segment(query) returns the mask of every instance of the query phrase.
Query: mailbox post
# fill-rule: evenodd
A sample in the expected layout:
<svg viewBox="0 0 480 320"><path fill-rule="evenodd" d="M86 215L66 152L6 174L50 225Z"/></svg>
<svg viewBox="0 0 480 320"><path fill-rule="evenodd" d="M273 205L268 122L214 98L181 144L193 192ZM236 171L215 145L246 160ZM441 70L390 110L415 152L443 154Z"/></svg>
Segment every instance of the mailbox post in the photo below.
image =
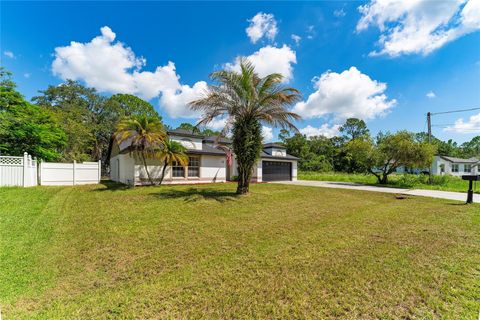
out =
<svg viewBox="0 0 480 320"><path fill-rule="evenodd" d="M472 203L473 203L473 181L480 181L480 175L463 175L461 179L469 181L469 188L467 194L467 204Z"/></svg>

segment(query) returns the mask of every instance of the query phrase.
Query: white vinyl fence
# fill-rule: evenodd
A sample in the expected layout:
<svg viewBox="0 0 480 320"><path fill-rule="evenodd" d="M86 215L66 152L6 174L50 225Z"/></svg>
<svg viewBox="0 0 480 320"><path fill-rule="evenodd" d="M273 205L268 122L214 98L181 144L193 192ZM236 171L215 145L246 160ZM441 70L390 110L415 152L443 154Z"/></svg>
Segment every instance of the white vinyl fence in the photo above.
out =
<svg viewBox="0 0 480 320"><path fill-rule="evenodd" d="M37 167L37 161L32 159L26 152L23 157L5 156L0 156L0 186L18 186L27 187L41 185L69 185L92 184L99 183L101 178L101 161L96 162L70 163L61 163L41 162Z"/></svg>
<svg viewBox="0 0 480 320"><path fill-rule="evenodd" d="M39 170L40 184L43 185L69 185L92 184L99 183L101 178L101 165L100 161L96 162L90 162L76 163L75 161L72 163L59 163L41 162Z"/></svg>
<svg viewBox="0 0 480 320"><path fill-rule="evenodd" d="M19 186L28 187L37 185L37 160L32 160L31 156L26 153L25 152L23 157L5 156L0 156L0 186Z"/></svg>

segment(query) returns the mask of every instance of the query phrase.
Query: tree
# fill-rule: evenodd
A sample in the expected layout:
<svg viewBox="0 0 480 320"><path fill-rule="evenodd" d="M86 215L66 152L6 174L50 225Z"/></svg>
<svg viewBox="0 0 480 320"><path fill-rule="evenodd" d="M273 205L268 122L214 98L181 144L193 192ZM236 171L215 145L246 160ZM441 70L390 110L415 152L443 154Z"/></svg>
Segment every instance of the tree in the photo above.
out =
<svg viewBox="0 0 480 320"><path fill-rule="evenodd" d="M72 161L73 160L81 161L90 160L105 160L107 151L114 125L110 118L105 111L105 98L97 94L95 89L85 87L75 81L69 80L58 86L50 86L45 90L39 92L43 94L32 99L39 107L52 111L63 129L67 134L67 143L62 151L62 160Z"/></svg>
<svg viewBox="0 0 480 320"><path fill-rule="evenodd" d="M369 136L369 131L367 127L365 122L363 120L355 118L349 118L345 121L347 122L339 128L339 131L343 133L344 137L348 140L352 140L358 138L365 137Z"/></svg>
<svg viewBox="0 0 480 320"><path fill-rule="evenodd" d="M14 106L19 106L23 105L23 106L27 104L27 102L24 98L16 89L16 83L12 79L12 73L8 71L2 67L0 67L0 111L9 109L9 107Z"/></svg>
<svg viewBox="0 0 480 320"><path fill-rule="evenodd" d="M280 126L298 131L291 121L301 119L297 114L288 111L286 107L292 105L300 99L299 91L293 88L281 86L283 75L275 73L262 78L258 76L251 62L243 59L240 63L240 72L224 70L212 73L211 78L218 84L209 86L207 93L204 97L190 103L191 109L202 112L202 117L197 125L205 125L219 117L227 117L225 132L232 124L233 148L238 164L238 179L237 194L245 194L249 192L249 186L254 166L260 156L262 149L261 123L273 126Z"/></svg>
<svg viewBox="0 0 480 320"><path fill-rule="evenodd" d="M425 168L430 166L435 152L435 147L428 143L415 141L413 134L406 131L401 131L395 134L378 134L375 142L370 139L365 139L357 138L348 142L346 148L348 155L367 171L375 176L380 184L388 184L388 176L401 166Z"/></svg>
<svg viewBox="0 0 480 320"><path fill-rule="evenodd" d="M186 130L192 132L190 133L195 133L200 134L200 130L194 125L190 123L181 123L179 127L178 128Z"/></svg>
<svg viewBox="0 0 480 320"><path fill-rule="evenodd" d="M161 158L164 144L167 139L167 134L161 121L156 117L139 116L137 117L131 117L122 119L117 127L115 135L119 143L126 141L128 141L130 148L130 154L140 157L142 161L149 180L152 185L154 184L147 166L146 158Z"/></svg>
<svg viewBox="0 0 480 320"><path fill-rule="evenodd" d="M116 125L123 117L141 116L152 117L157 117L161 122L162 118L150 103L139 98L133 95L127 94L115 94L109 98L106 102L108 112L112 113L113 121Z"/></svg>
<svg viewBox="0 0 480 320"><path fill-rule="evenodd" d="M51 113L27 102L23 97L16 89L16 85L11 78L11 73L0 68L0 153L16 156L20 156L27 152L35 157L49 161L57 160L60 156L59 152L66 142L66 136L64 131L60 127L58 123Z"/></svg>
<svg viewBox="0 0 480 320"><path fill-rule="evenodd" d="M174 162L176 162L182 166L187 166L189 159L185 153L186 149L181 143L171 140L167 138L162 144L162 149L160 155L160 159L164 162L159 183L160 184L162 183L164 178L166 169L168 165L172 167Z"/></svg>

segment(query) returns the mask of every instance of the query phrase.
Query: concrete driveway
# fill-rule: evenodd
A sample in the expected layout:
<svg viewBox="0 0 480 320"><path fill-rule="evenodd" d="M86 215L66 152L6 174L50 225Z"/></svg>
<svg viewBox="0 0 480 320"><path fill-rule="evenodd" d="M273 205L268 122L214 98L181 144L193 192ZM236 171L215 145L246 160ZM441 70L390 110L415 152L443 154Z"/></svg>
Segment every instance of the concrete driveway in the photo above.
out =
<svg viewBox="0 0 480 320"><path fill-rule="evenodd" d="M413 189L394 188L371 186L353 183L345 182L314 181L299 180L295 181L273 182L282 184L306 186L345 189L358 190L387 193L411 195L452 200L466 202L467 193L455 192L433 190ZM475 193L473 201L476 203L480 203L480 195Z"/></svg>

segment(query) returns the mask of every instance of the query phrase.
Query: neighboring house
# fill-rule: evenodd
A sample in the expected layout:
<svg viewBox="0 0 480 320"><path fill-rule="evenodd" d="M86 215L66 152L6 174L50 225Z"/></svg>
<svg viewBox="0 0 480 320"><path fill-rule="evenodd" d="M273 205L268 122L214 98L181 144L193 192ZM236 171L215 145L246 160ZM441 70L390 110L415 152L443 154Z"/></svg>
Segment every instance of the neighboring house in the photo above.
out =
<svg viewBox="0 0 480 320"><path fill-rule="evenodd" d="M234 156L230 167L228 164L226 154L218 145L231 147L231 140L214 136L207 137L195 134L188 130L176 129L168 132L170 139L179 142L186 147L190 162L186 168L175 164L171 167L167 167L164 180L165 184L208 183L234 180L237 175L237 164ZM297 163L299 159L286 153L286 148L281 145L269 143L265 144L259 161L254 169L252 180L257 182L266 181L297 180ZM109 158L110 162L110 180L132 185L140 185L149 183L142 160L130 153L129 141L122 142L119 146L118 141L114 141ZM147 164L150 174L154 180L160 177L163 164L159 159L147 159Z"/></svg>
<svg viewBox="0 0 480 320"><path fill-rule="evenodd" d="M437 175L451 175L455 176L470 175L475 175L479 174L479 170L480 160L475 158L464 159L452 157L444 156L435 156L432 165L432 174Z"/></svg>

